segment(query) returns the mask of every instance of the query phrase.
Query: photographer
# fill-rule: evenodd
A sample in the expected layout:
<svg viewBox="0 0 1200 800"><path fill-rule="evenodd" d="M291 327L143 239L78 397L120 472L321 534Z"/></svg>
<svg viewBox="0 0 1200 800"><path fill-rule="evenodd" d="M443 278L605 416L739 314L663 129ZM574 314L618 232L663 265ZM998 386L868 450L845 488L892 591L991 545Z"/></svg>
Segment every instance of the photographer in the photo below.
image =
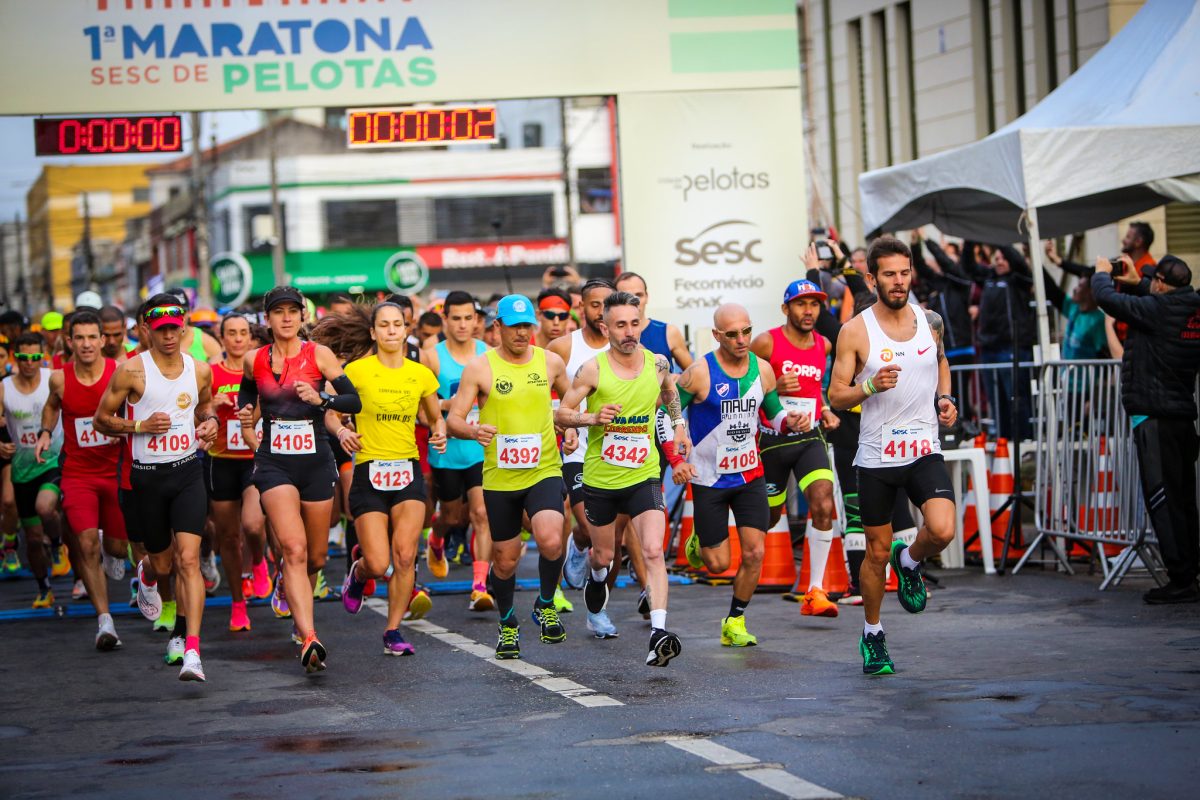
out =
<svg viewBox="0 0 1200 800"><path fill-rule="evenodd" d="M945 323L945 354L950 366L969 364L974 362L976 352L973 340L973 322L969 312L970 298L975 283L963 271L958 261L949 255L933 240L924 240L919 230L911 232L912 262L921 281L928 289L928 307L940 315ZM952 373L954 393L963 403L960 419L968 420L974 418L974 409L970 406L968 388L969 374L962 372ZM937 265L936 269L925 262L921 252L923 246L928 250Z"/></svg>
<svg viewBox="0 0 1200 800"><path fill-rule="evenodd" d="M1144 270L1145 277L1138 281L1133 259L1125 254L1127 293L1118 294L1113 282L1113 265L1104 258L1098 259L1090 286L1101 309L1129 327L1121 366L1123 404L1131 420L1141 476L1143 496L1169 576L1168 585L1148 591L1143 598L1149 605L1200 601L1197 577L1200 572L1200 514L1197 510L1196 463L1200 453L1200 439L1196 431L1197 406L1194 393L1200 358L1200 297L1191 285L1191 271L1182 260L1167 254L1156 266Z"/></svg>

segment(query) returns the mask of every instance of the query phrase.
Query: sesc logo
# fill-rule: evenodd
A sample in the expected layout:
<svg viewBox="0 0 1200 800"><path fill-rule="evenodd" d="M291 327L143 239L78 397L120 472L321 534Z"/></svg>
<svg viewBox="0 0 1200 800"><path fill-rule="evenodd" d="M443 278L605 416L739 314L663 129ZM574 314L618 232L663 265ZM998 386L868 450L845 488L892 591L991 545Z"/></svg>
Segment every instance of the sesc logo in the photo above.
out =
<svg viewBox="0 0 1200 800"><path fill-rule="evenodd" d="M678 239L675 245L677 256L674 262L682 266L691 266L701 263L712 265L735 265L747 261L758 263L763 262L757 251L761 244L761 239L757 238L754 232L746 229L756 227L753 223L743 220L725 220L710 226L694 236Z"/></svg>

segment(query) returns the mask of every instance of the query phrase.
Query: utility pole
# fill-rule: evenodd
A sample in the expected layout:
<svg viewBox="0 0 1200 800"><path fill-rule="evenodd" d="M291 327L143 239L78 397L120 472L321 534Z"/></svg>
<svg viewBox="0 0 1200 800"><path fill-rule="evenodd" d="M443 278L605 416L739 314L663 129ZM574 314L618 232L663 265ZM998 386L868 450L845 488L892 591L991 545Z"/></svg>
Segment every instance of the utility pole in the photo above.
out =
<svg viewBox="0 0 1200 800"><path fill-rule="evenodd" d="M274 232L274 239L272 245L272 261L274 282L275 286L286 285L284 244L283 239L283 216L278 194L277 157L275 124L276 119L273 113L268 112L267 129L269 161L270 198Z"/></svg>
<svg viewBox="0 0 1200 800"><path fill-rule="evenodd" d="M0 228L0 293L2 297L0 304L11 306L11 298L8 291L8 277L7 250L3 228Z"/></svg>
<svg viewBox="0 0 1200 800"><path fill-rule="evenodd" d="M92 290L96 289L94 254L92 249L90 225L90 212L88 192L84 190L82 194L83 206L83 224L82 243L84 251L85 264L87 279L87 289Z"/></svg>
<svg viewBox="0 0 1200 800"><path fill-rule="evenodd" d="M575 254L573 232L573 213L571 172L569 162L569 145L567 133L567 98L563 97L560 100L561 157L561 167L565 198L566 212L565 216L568 263L571 267L575 267Z"/></svg>
<svg viewBox="0 0 1200 800"><path fill-rule="evenodd" d="M210 270L210 253L208 229L207 199L203 172L201 136L201 113L194 110L191 114L192 147L191 181L192 211L194 223L194 237L199 301L203 305L211 308L213 304Z"/></svg>

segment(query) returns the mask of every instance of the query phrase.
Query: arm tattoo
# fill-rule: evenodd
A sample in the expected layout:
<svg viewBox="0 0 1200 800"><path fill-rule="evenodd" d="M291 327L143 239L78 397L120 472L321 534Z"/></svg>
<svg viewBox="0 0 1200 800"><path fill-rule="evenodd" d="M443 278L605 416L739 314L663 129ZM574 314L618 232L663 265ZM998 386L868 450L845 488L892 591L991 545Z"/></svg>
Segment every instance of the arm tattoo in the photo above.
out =
<svg viewBox="0 0 1200 800"><path fill-rule="evenodd" d="M692 381L694 375L692 366L690 366L682 372L676 380L676 386L685 390L691 391Z"/></svg>
<svg viewBox="0 0 1200 800"><path fill-rule="evenodd" d="M937 348L937 356L939 361L945 359L943 339L944 339L944 324L942 319L938 313L926 309L925 313L929 324L933 332Z"/></svg>

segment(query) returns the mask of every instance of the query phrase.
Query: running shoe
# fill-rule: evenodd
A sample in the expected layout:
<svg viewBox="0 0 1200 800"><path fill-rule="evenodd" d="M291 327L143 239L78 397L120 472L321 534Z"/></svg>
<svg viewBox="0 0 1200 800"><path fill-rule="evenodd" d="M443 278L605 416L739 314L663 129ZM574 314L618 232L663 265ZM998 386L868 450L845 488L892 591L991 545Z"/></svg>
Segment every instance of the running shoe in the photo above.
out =
<svg viewBox="0 0 1200 800"><path fill-rule="evenodd" d="M108 578L115 581L123 580L126 572L126 563L124 557L115 557L110 555L102 549L102 563L103 569Z"/></svg>
<svg viewBox="0 0 1200 800"><path fill-rule="evenodd" d="M116 634L114 623L109 615L107 618L98 621L98 630L95 639L95 648L100 651L110 651L123 645Z"/></svg>
<svg viewBox="0 0 1200 800"><path fill-rule="evenodd" d="M414 587L410 600L409 606L404 618L407 620L418 620L423 618L432 608L432 601L427 591L422 588Z"/></svg>
<svg viewBox="0 0 1200 800"><path fill-rule="evenodd" d="M894 573L897 577L897 588L896 595L902 607L909 613L919 613L925 609L927 600L927 592L919 563L914 569L909 569L902 566L900 555L907 545L900 541L894 541L891 548L890 561Z"/></svg>
<svg viewBox="0 0 1200 800"><path fill-rule="evenodd" d="M265 558L262 561L254 565L252 571L252 585L253 583L252 595L246 595L259 599L266 598L272 594L273 586L267 562Z"/></svg>
<svg viewBox="0 0 1200 800"><path fill-rule="evenodd" d="M446 544L444 540L440 547L435 547L432 543L432 536L425 550L426 561L427 565L432 575L437 578L443 578L447 576L449 567L446 552Z"/></svg>
<svg viewBox="0 0 1200 800"><path fill-rule="evenodd" d="M167 651L164 660L167 665L173 665L181 663L185 656L185 648L186 642L184 636L173 636L169 641Z"/></svg>
<svg viewBox="0 0 1200 800"><path fill-rule="evenodd" d="M502 660L520 659L519 628L516 624L506 625L500 622L498 640L495 651L497 659Z"/></svg>
<svg viewBox="0 0 1200 800"><path fill-rule="evenodd" d="M395 656L402 656L413 655L415 652L413 645L405 640L398 628L385 631L383 636L384 654Z"/></svg>
<svg viewBox="0 0 1200 800"><path fill-rule="evenodd" d="M304 640L295 624L293 624L291 631L291 639L294 644L298 646L303 646Z"/></svg>
<svg viewBox="0 0 1200 800"><path fill-rule="evenodd" d="M37 609L52 608L54 604L54 594L52 589L48 589L43 593L37 594L32 604L32 608Z"/></svg>
<svg viewBox="0 0 1200 800"><path fill-rule="evenodd" d="M593 614L589 611L586 616L587 620L586 625L588 630L598 639L618 638L619 634L617 629L604 610L597 614Z"/></svg>
<svg viewBox="0 0 1200 800"><path fill-rule="evenodd" d="M681 653L681 642L675 634L661 629L653 629L650 637L649 650L646 660L646 664L651 666L666 667L670 661Z"/></svg>
<svg viewBox="0 0 1200 800"><path fill-rule="evenodd" d="M180 671L179 676L179 681L186 681L205 682L206 680L198 650L188 650L182 657L183 664Z"/></svg>
<svg viewBox="0 0 1200 800"><path fill-rule="evenodd" d="M481 612L493 610L495 607L495 600L482 584L475 584L472 590L468 607L469 611Z"/></svg>
<svg viewBox="0 0 1200 800"><path fill-rule="evenodd" d="M231 613L229 627L229 631L247 631L251 630L251 624L247 613L247 609L245 601L234 602L231 607Z"/></svg>
<svg viewBox="0 0 1200 800"><path fill-rule="evenodd" d="M326 669L326 663L327 654L326 650L314 633L310 633L304 639L300 657L302 665L309 674Z"/></svg>
<svg viewBox="0 0 1200 800"><path fill-rule="evenodd" d="M646 589L642 589L639 594L637 611L642 615L643 619L649 619L651 609L649 601L648 591Z"/></svg>
<svg viewBox="0 0 1200 800"><path fill-rule="evenodd" d="M861 594L855 593L850 593L843 596L837 600L838 605L859 606L863 605L863 600Z"/></svg>
<svg viewBox="0 0 1200 800"><path fill-rule="evenodd" d="M556 609L560 614L573 612L573 605L565 596L560 586L556 588L555 593L553 598L553 602Z"/></svg>
<svg viewBox="0 0 1200 800"><path fill-rule="evenodd" d="M74 583L72 591L72 601L79 601L88 599L88 593L86 587L81 579L77 579Z"/></svg>
<svg viewBox="0 0 1200 800"><path fill-rule="evenodd" d="M313 596L314 600L324 600L329 596L331 591L325 578L323 569L317 572L316 582L313 591Z"/></svg>
<svg viewBox="0 0 1200 800"><path fill-rule="evenodd" d="M68 574L71 570L71 566L66 545L61 543L58 547L52 549L52 562L51 577L62 577Z"/></svg>
<svg viewBox="0 0 1200 800"><path fill-rule="evenodd" d="M818 588L812 588L804 595L800 613L804 616L815 616L835 618L838 616L838 608L836 604L829 600L825 590Z"/></svg>
<svg viewBox="0 0 1200 800"><path fill-rule="evenodd" d="M177 616L177 605L176 601L163 601L161 607L161 612L158 618L154 620L153 631L165 631L169 632L174 630Z"/></svg>
<svg viewBox="0 0 1200 800"><path fill-rule="evenodd" d="M747 631L744 616L727 617L722 621L721 632L721 645L729 647L748 647L757 645L757 638Z"/></svg>
<svg viewBox="0 0 1200 800"><path fill-rule="evenodd" d="M329 528L327 543L328 552L332 555L341 553L345 548L345 531L340 523Z"/></svg>
<svg viewBox="0 0 1200 800"><path fill-rule="evenodd" d="M139 605L138 600L138 589L139 583L138 579L135 577L130 580L130 589L131 595L128 604L129 608L138 608Z"/></svg>
<svg viewBox="0 0 1200 800"><path fill-rule="evenodd" d="M557 609L552 604L545 607L539 607L535 604L532 614L533 621L540 626L540 640L544 643L558 643L564 641L567 636L565 629L560 620Z"/></svg>
<svg viewBox="0 0 1200 800"><path fill-rule="evenodd" d="M139 562L137 571L136 588L137 605L141 613L147 620L154 621L159 619L164 609L164 604L156 585L148 588L143 581L143 564ZM175 622L172 618L172 627Z"/></svg>
<svg viewBox="0 0 1200 800"><path fill-rule="evenodd" d="M270 603L272 609L276 617L282 619L291 618L291 612L286 597L282 573L276 573L275 584Z"/></svg>
<svg viewBox="0 0 1200 800"><path fill-rule="evenodd" d="M344 609L351 614L358 614L363 605L363 591L365 587L365 582L356 580L354 576L360 562L356 560L352 563L342 584L341 597Z"/></svg>
<svg viewBox="0 0 1200 800"><path fill-rule="evenodd" d="M685 544L685 553L689 566L695 570L700 570L704 568L704 564L701 553L701 547L699 539L694 532L688 539Z"/></svg>
<svg viewBox="0 0 1200 800"><path fill-rule="evenodd" d="M863 658L863 672L867 675L887 675L894 674L895 670L894 663L888 653L884 632L880 631L879 633L863 634L860 638L860 652Z"/></svg>
<svg viewBox="0 0 1200 800"><path fill-rule="evenodd" d="M220 583L220 572L217 567L215 554L211 553L206 557L200 558L200 570L204 581L205 591L208 596L212 596Z"/></svg>
<svg viewBox="0 0 1200 800"><path fill-rule="evenodd" d="M2 569L5 574L13 574L17 572L21 569L21 564L18 552L14 549L10 549L5 551L3 560Z"/></svg>
<svg viewBox="0 0 1200 800"><path fill-rule="evenodd" d="M563 577L568 586L573 589L583 589L588 573L588 548L580 549L575 543L573 535L568 535L567 540L567 548L563 568Z"/></svg>
<svg viewBox="0 0 1200 800"><path fill-rule="evenodd" d="M585 605L590 613L597 614L605 609L609 595L609 589L606 581L596 581L589 572L584 588Z"/></svg>

